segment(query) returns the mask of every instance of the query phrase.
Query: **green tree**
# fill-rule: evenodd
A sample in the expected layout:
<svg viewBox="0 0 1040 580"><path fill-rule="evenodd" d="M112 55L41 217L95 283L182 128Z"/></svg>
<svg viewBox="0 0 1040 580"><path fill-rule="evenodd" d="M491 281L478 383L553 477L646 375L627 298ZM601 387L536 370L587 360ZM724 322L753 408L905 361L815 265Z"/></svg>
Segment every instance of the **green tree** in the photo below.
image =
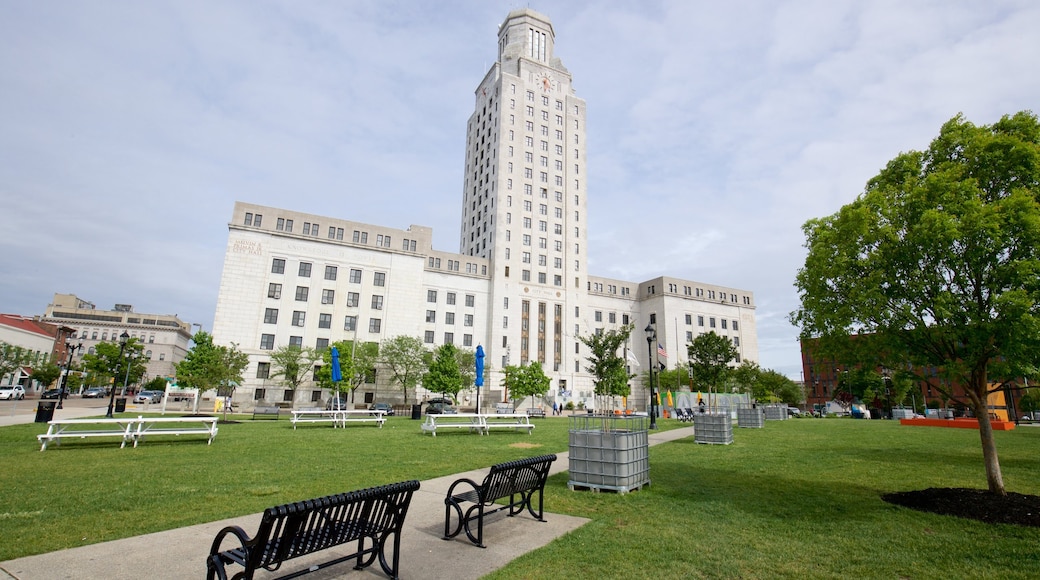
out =
<svg viewBox="0 0 1040 580"><path fill-rule="evenodd" d="M47 362L35 366L30 376L31 379L46 387L50 385L61 376L62 368L51 362Z"/></svg>
<svg viewBox="0 0 1040 580"><path fill-rule="evenodd" d="M285 345L274 350L270 355L272 367L272 378L281 378L280 383L295 392L304 382L308 373L312 371L315 362L321 355L313 349L296 345Z"/></svg>
<svg viewBox="0 0 1040 580"><path fill-rule="evenodd" d="M694 385L706 390L717 392L719 387L725 384L729 378L730 370L729 364L735 360L738 354L730 339L712 331L697 336L687 347L690 372Z"/></svg>
<svg viewBox="0 0 1040 580"><path fill-rule="evenodd" d="M146 383L142 387L143 390L158 391L165 391L168 385L166 378L160 376L156 376L151 379Z"/></svg>
<svg viewBox="0 0 1040 580"><path fill-rule="evenodd" d="M632 330L632 325L627 325L622 327L604 332L578 337L581 342L590 349L590 353L586 358L588 365L584 369L594 377L594 393L599 396L622 396L627 397L630 393L630 387L628 382L633 375L629 375L626 366L624 355L618 353L628 341Z"/></svg>
<svg viewBox="0 0 1040 580"><path fill-rule="evenodd" d="M803 395L797 383L780 373L770 368L761 372L757 382L760 395L756 394L756 400L771 402L782 402L792 406L799 406L803 401Z"/></svg>
<svg viewBox="0 0 1040 580"><path fill-rule="evenodd" d="M1021 412L1030 414L1040 410L1040 389L1034 387L1026 390L1019 400L1019 409Z"/></svg>
<svg viewBox="0 0 1040 580"><path fill-rule="evenodd" d="M542 365L537 361L533 361L525 365L519 366L508 365L504 370L504 377L501 383L509 392L516 408L516 403L528 397L543 397L548 390L551 383L551 378L545 375Z"/></svg>
<svg viewBox="0 0 1040 580"><path fill-rule="evenodd" d="M94 353L89 353L83 356L83 367L96 377L98 384L111 384L115 389L124 385L124 381L129 385L139 381L147 371L146 362L142 355L143 347L136 338L130 338L122 350L118 342L101 342L94 346ZM127 367L129 363L129 374Z"/></svg>
<svg viewBox="0 0 1040 580"><path fill-rule="evenodd" d="M455 399L462 386L462 378L457 357L457 348L451 344L442 344L434 353L427 372L422 377L423 386L430 391L447 395Z"/></svg>
<svg viewBox="0 0 1040 580"><path fill-rule="evenodd" d="M730 381L734 388L735 392L746 393L750 394L754 400L766 401L759 396L763 391L760 385L760 379L763 371L756 362L744 360L739 366L732 370L730 377Z"/></svg>
<svg viewBox="0 0 1040 580"><path fill-rule="evenodd" d="M226 346L213 344L213 336L201 330L192 337L193 345L183 360L175 365L175 376L179 388L189 389L193 388L198 389L200 393L216 388L218 396L224 397L231 396L236 388L242 381L242 374L248 364L248 355L239 351L236 343Z"/></svg>
<svg viewBox="0 0 1040 580"><path fill-rule="evenodd" d="M1031 112L1021 112L988 126L975 126L958 115L946 123L926 151L901 153L868 183L863 194L831 216L809 220L803 227L808 255L796 278L802 306L790 316L804 339L817 338L824 352L838 352L841 344L859 360L875 360L888 369L907 369L923 381L922 369L936 368L948 384L933 385L947 398L955 398L949 384L961 385L978 420L988 490L1004 494L1004 485L987 405L992 379L1009 380L1017 376L1033 376L1040 362L1040 122Z"/></svg>
<svg viewBox="0 0 1040 580"><path fill-rule="evenodd" d="M23 347L14 345L0 341L0 380L14 372L20 367L30 364L33 359L32 352Z"/></svg>
<svg viewBox="0 0 1040 580"><path fill-rule="evenodd" d="M366 376L370 375L376 364L379 354L379 344L374 342L360 342L354 347L353 341L345 340L332 344L339 350L340 369L343 380L337 384L332 383L331 375L332 363L331 348L323 349L320 353L323 364L314 371L314 381L323 389L330 389L335 395L349 390L353 402L356 391L365 381Z"/></svg>
<svg viewBox="0 0 1040 580"><path fill-rule="evenodd" d="M402 388L405 403L415 398L409 398L409 390L414 395L415 390L427 368L425 356L427 352L420 338L401 335L385 340L380 344L378 361L390 371L393 381Z"/></svg>

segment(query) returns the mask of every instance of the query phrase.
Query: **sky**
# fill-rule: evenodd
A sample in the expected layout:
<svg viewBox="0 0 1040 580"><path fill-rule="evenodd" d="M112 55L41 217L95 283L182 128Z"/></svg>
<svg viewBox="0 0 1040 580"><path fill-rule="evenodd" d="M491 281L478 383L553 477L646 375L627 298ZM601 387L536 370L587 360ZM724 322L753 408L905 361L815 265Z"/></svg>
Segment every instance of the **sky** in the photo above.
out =
<svg viewBox="0 0 1040 580"><path fill-rule="evenodd" d="M835 212L861 194L867 181L900 152L925 149L945 122L958 114L981 126L1022 110L1040 111L1040 4L1031 0L759 1L668 1L332 0L0 1L0 259L0 313L42 315L55 293L72 293L107 310L117 303L132 304L137 312L170 314L211 329L233 203L237 200L400 229L416 224L434 228L434 249L458 252L467 117L473 112L476 88L497 56L497 29L511 9L530 7L552 18L556 54L571 73L576 94L587 102L589 274L638 282L662 275L753 291L761 366L799 379L798 331L787 318L800 305L793 280L805 257L803 223Z"/></svg>

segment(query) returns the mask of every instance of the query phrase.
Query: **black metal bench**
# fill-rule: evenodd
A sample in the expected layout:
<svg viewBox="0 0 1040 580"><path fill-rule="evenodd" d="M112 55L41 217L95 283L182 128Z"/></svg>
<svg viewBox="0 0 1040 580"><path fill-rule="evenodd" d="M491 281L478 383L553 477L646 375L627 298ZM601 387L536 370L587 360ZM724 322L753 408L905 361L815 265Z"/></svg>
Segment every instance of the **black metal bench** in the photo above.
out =
<svg viewBox="0 0 1040 580"><path fill-rule="evenodd" d="M254 408L253 413L253 420L260 418L268 418L276 420L279 418L280 412L280 408L275 406L259 406Z"/></svg>
<svg viewBox="0 0 1040 580"><path fill-rule="evenodd" d="M544 522L543 513L543 493L551 463L556 460L556 455L550 454L493 465L481 485L468 478L458 479L450 486L445 499L445 529L443 539L448 540L457 536L463 529L471 542L482 548L486 547L483 542L483 532L484 516L506 509L510 517L521 513L526 509L536 520ZM508 497L510 502L492 510L486 510L497 501ZM457 525L452 530L451 523L453 512L458 520ZM463 491L456 491L456 487L464 484L470 488ZM538 501L537 512L532 502L536 491ZM477 525L475 537L470 525L475 521ZM463 503L473 504L464 509Z"/></svg>
<svg viewBox="0 0 1040 580"><path fill-rule="evenodd" d="M530 417L536 417L545 418L545 410L541 408L530 408L526 410L526 414Z"/></svg>
<svg viewBox="0 0 1040 580"><path fill-rule="evenodd" d="M207 579L227 579L226 564L243 565L244 570L233 575L234 579L250 580L258 569L277 571L284 561L356 541L357 549L354 553L281 577L292 578L351 559L356 559L355 569L367 569L377 558L383 571L394 580L398 578L400 535L412 494L421 484L413 480L272 507L264 511L258 531L251 540L239 526L226 527L215 536L207 562ZM221 551L221 544L228 535L236 536L241 546ZM387 544L392 539L392 564L387 564Z"/></svg>

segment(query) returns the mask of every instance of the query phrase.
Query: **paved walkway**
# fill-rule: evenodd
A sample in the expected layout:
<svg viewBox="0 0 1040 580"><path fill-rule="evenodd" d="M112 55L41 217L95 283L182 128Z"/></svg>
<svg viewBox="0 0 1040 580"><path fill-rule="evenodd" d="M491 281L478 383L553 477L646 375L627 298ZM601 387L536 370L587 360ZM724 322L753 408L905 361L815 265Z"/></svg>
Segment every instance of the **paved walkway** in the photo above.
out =
<svg viewBox="0 0 1040 580"><path fill-rule="evenodd" d="M463 537L448 541L442 540L444 516L444 498L451 483L462 476L480 481L487 473L484 469L423 481L419 490L413 495L401 541L401 578L469 580L479 578L587 523L587 519L546 512L544 524L526 516L517 516L507 523L487 525L484 531L486 550L476 547ZM0 562L0 580L104 579L111 580L150 578L202 578L205 574L205 560L215 534L226 525L238 525L251 534L256 531L261 513L236 518ZM307 580L338 578L386 578L377 564L363 571L354 571L349 561L306 575ZM291 561L275 574L264 572L255 576L258 580L267 579L304 569L315 563L331 560L336 553L347 554L349 550L330 549L313 557ZM662 432L651 432L650 446L694 435L692 426ZM560 453L552 466L551 474L567 471L568 453ZM62 417L98 415L95 409L66 409ZM0 425L10 424L5 416L0 418ZM500 511L493 519L505 517ZM20 422L32 422L33 416Z"/></svg>

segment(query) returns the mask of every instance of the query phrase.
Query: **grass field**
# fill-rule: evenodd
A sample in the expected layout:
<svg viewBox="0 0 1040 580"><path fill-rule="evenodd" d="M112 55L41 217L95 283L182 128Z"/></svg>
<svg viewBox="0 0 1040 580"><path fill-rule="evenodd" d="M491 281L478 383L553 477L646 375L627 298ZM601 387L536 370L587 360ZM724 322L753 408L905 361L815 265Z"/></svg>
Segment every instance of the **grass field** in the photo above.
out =
<svg viewBox="0 0 1040 580"><path fill-rule="evenodd" d="M493 578L544 578L554 576L640 578L772 577L1027 578L1040 577L1040 529L988 524L912 511L880 501L881 493L932 487L983 487L985 483L977 431L899 426L896 422L804 419L767 423L765 429L735 429L734 445L700 446L687 439L650 448L651 487L625 495L568 491L566 472L549 479L545 509L589 518L591 523L498 571ZM222 424L212 447L200 439L153 438L136 449L120 449L115 441L73 440L41 453L34 437L45 429L36 424L0 428L4 467L0 472L0 560L258 512L275 504L405 479L428 479L534 454L567 451L567 419L554 417L539 420L532 436L501 432L483 438L460 432L423 437L415 420L391 417L382 430L366 424L340 429L313 425L293 431L287 420ZM1007 490L1040 495L1040 427L995 433ZM517 442L538 445L536 449L511 446Z"/></svg>

